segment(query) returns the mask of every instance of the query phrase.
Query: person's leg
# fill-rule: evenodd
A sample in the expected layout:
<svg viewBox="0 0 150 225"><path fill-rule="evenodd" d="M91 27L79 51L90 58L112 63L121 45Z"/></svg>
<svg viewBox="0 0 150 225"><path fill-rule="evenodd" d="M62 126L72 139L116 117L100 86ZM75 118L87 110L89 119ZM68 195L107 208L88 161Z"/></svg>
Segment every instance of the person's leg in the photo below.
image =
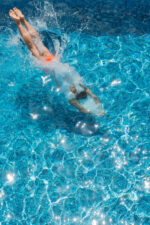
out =
<svg viewBox="0 0 150 225"><path fill-rule="evenodd" d="M24 16L20 10L16 8L12 9L14 10L15 14L19 17L21 22L23 23L27 30L30 34L33 39L34 42L36 46L39 51L41 56L45 56L46 57L50 55L51 53L49 51L44 45L40 39L38 32L27 22Z"/></svg>
<svg viewBox="0 0 150 225"><path fill-rule="evenodd" d="M25 43L34 56L38 58L39 59L41 59L39 52L34 43L29 33L23 26L20 21L20 18L15 14L13 10L10 10L9 12L9 16L14 20L17 25L21 35Z"/></svg>

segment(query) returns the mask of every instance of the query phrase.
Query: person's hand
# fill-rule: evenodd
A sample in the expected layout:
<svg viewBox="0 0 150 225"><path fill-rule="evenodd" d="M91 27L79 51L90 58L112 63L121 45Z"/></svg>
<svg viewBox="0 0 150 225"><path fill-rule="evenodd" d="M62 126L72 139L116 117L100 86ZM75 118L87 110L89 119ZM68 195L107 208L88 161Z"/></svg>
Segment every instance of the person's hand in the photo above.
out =
<svg viewBox="0 0 150 225"><path fill-rule="evenodd" d="M107 113L103 110L102 112L96 115L97 116L101 117L99 116L103 116Z"/></svg>

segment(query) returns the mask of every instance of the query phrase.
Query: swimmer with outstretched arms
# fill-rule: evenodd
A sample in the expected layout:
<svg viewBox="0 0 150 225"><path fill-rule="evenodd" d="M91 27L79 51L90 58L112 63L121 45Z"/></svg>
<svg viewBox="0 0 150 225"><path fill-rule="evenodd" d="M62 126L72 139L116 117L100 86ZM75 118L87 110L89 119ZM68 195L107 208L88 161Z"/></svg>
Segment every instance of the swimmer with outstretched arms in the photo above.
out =
<svg viewBox="0 0 150 225"><path fill-rule="evenodd" d="M89 95L96 102L94 103L100 104L100 101L95 94L92 93L90 89L83 85L82 80L82 78L80 81L80 76L75 71L75 76L74 78L71 72L70 73L65 71L63 75L63 73L63 69L62 70L62 75L61 77L61 72L57 73L57 67L63 68L63 67L63 63L59 62L59 60L53 55L50 52L44 45L40 39L38 32L27 22L23 14L19 9L15 8L12 8L14 9L9 11L9 16L13 19L17 26L24 41L28 48L31 52L34 57L40 61L40 65L46 63L46 67L48 67L47 64L53 64L51 71L53 75L57 85L59 86L61 90L65 89L65 95L68 96L68 101L81 112L88 114L91 114L92 112L81 105L80 102L81 99L86 99ZM99 114L98 116L104 115L105 113L103 109ZM79 79L77 84L76 80L76 75ZM67 69L71 71L73 70Z"/></svg>

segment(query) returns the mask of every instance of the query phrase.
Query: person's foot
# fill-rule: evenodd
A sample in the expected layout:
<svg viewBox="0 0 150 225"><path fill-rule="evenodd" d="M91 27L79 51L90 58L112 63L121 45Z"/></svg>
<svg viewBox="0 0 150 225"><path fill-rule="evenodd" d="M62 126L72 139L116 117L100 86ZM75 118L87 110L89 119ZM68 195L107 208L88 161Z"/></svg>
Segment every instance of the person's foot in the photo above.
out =
<svg viewBox="0 0 150 225"><path fill-rule="evenodd" d="M20 23L20 18L15 14L16 13L12 10L9 11L9 16L16 22L14 23L18 23L16 24Z"/></svg>
<svg viewBox="0 0 150 225"><path fill-rule="evenodd" d="M100 114L96 115L99 116L103 116L107 113L103 110Z"/></svg>
<svg viewBox="0 0 150 225"><path fill-rule="evenodd" d="M13 8L14 11L17 17L18 16L19 17L21 22L25 21L24 20L24 16L20 10L16 8Z"/></svg>

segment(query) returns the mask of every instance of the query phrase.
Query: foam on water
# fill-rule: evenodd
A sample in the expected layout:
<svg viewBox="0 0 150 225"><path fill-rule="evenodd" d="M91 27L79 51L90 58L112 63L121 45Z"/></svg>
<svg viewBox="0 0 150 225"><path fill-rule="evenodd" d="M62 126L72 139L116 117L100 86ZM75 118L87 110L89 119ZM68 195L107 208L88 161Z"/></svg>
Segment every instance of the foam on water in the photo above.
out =
<svg viewBox="0 0 150 225"><path fill-rule="evenodd" d="M101 104L96 102L95 101L92 97L88 96L86 99L81 101L80 103L84 108L93 113L96 115L100 115L104 112L103 108Z"/></svg>
<svg viewBox="0 0 150 225"><path fill-rule="evenodd" d="M40 65L40 68L46 71L54 76L56 80L56 85L58 85L58 91L60 91L66 95L64 96L68 99L74 99L74 96L72 92L71 94L70 87L76 87L77 92L79 93L84 90L80 85L81 84L83 85L84 83L83 78L79 75L75 69L68 64L59 62L57 59L52 60L54 61L48 63L46 62L41 62L37 61L37 66ZM91 96L89 96L84 100L79 101L81 106L83 106L86 110L91 112L95 114L96 115L102 115L103 111L104 112L103 108L101 104L96 102L95 101Z"/></svg>

